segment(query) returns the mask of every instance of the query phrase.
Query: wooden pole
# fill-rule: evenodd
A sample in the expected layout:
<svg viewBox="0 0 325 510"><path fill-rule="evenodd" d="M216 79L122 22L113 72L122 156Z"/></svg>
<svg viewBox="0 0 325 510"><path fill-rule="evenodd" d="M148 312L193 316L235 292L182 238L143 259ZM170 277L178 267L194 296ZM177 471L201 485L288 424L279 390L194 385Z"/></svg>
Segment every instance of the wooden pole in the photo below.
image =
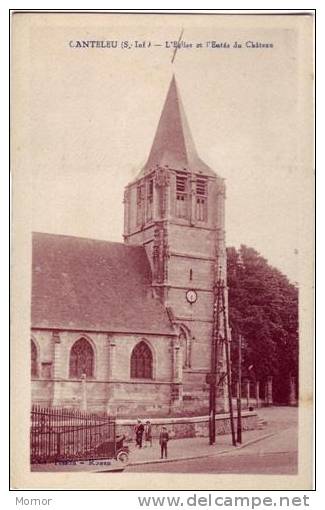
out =
<svg viewBox="0 0 325 510"><path fill-rule="evenodd" d="M238 342L238 384L237 407L237 442L241 444L242 442L242 426L241 405L242 388L241 384L242 374L241 376L242 368L242 338L240 334L239 333Z"/></svg>
<svg viewBox="0 0 325 510"><path fill-rule="evenodd" d="M216 297L214 305L214 313L213 334L212 338L211 359L211 370L209 382L210 387L209 398L209 439L210 445L215 444L215 426L216 404L216 380L217 374L218 352L219 335L220 317L219 318L220 310L220 279L219 276L216 285Z"/></svg>
<svg viewBox="0 0 325 510"><path fill-rule="evenodd" d="M224 291L225 293L224 282L222 285L222 296L223 318L224 334L226 357L226 369L227 377L228 395L229 409L231 430L232 438L232 442L233 446L236 446L236 441L235 432L233 411L232 400L231 375L230 352L230 348L228 336L227 319L226 315L225 298Z"/></svg>

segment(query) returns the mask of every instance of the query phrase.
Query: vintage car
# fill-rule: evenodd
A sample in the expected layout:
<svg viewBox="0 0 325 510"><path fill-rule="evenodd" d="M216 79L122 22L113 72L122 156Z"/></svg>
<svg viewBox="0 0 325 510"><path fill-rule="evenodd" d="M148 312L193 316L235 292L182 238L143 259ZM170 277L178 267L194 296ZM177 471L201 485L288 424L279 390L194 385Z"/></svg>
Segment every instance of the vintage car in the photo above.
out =
<svg viewBox="0 0 325 510"><path fill-rule="evenodd" d="M116 436L115 441L106 441L96 448L95 452L96 460L100 462L101 458L114 459L118 461L122 465L127 465L129 457L129 446L124 445L125 435L121 436Z"/></svg>
<svg viewBox="0 0 325 510"><path fill-rule="evenodd" d="M129 448L124 443L125 436L116 436L115 439L107 440L88 450L80 451L66 451L61 455L57 455L49 461L48 457L46 458L39 458L37 462L31 463L31 471L66 472L76 472L80 471L95 472L114 472L123 471L128 464L129 456Z"/></svg>

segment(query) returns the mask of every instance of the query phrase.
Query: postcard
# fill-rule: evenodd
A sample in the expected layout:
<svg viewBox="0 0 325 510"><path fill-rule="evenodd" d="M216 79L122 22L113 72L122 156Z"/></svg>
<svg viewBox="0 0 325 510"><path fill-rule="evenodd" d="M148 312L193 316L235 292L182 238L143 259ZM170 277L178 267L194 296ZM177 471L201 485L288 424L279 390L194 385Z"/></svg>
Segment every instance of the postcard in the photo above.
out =
<svg viewBox="0 0 325 510"><path fill-rule="evenodd" d="M11 75L11 138L13 193L12 249L12 487L22 489L214 489L308 489L312 488L313 374L313 178L313 47L314 13L298 11L142 11L12 11L11 16L12 54Z"/></svg>

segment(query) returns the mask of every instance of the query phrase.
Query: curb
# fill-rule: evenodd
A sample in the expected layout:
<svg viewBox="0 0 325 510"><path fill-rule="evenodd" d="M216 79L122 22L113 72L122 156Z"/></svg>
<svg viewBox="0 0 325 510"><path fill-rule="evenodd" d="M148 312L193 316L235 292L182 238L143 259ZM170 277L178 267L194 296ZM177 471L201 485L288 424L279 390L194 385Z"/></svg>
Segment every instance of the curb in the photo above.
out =
<svg viewBox="0 0 325 510"><path fill-rule="evenodd" d="M270 433L269 433L259 437L246 442L247 443L241 444L241 445L236 448L238 449L242 449L248 446L258 442L261 440L263 440L273 436L277 434L279 432L272 432ZM231 449L230 451L232 451Z"/></svg>
<svg viewBox="0 0 325 510"><path fill-rule="evenodd" d="M161 459L144 461L140 461L130 462L128 466L140 465L153 464L167 463L188 460L192 460L211 457L218 455L234 452L244 448L250 445L273 436L277 433L276 432L272 432L246 442L246 443L236 447L232 447L231 449L227 449L212 453L200 455L180 457L169 459Z"/></svg>

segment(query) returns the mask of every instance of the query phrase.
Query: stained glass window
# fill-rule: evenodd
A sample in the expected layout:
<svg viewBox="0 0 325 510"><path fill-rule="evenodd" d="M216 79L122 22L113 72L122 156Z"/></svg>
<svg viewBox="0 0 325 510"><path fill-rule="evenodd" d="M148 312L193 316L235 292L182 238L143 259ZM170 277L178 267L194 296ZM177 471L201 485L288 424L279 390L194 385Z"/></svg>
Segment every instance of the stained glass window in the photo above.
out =
<svg viewBox="0 0 325 510"><path fill-rule="evenodd" d="M133 350L131 357L131 378L153 379L152 368L152 354L150 349L145 342L141 341L141 342L137 344Z"/></svg>
<svg viewBox="0 0 325 510"><path fill-rule="evenodd" d="M71 350L70 357L70 378L81 378L82 375L85 374L87 378L94 376L94 353L93 349L88 340L82 338L73 345Z"/></svg>

